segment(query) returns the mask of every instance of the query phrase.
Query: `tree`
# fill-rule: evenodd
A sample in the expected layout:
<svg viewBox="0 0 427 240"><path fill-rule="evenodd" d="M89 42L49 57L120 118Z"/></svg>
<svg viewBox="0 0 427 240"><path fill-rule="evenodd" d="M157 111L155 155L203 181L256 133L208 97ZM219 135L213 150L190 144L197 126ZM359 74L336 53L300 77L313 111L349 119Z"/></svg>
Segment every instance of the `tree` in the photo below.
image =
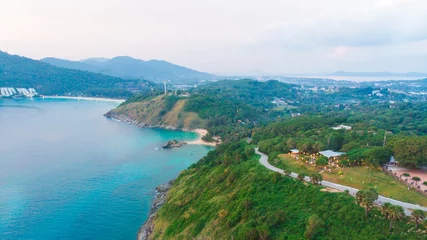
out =
<svg viewBox="0 0 427 240"><path fill-rule="evenodd" d="M361 190L356 193L356 199L359 205L363 207L365 210L365 219L367 219L369 212L372 208L374 203L378 198L378 194L375 188L369 188L366 190Z"/></svg>
<svg viewBox="0 0 427 240"><path fill-rule="evenodd" d="M408 136L410 137L401 138L393 142L393 151L395 154L396 159L399 159L399 164L406 167L413 168L424 166L427 164L427 158L425 157L427 146L427 137Z"/></svg>
<svg viewBox="0 0 427 240"><path fill-rule="evenodd" d="M423 185L427 186L427 181L426 181L422 183L424 184Z"/></svg>
<svg viewBox="0 0 427 240"><path fill-rule="evenodd" d="M392 155L392 151L388 148L382 147L373 147L366 151L366 154L370 160L370 162L374 162L377 165L381 165L387 163Z"/></svg>
<svg viewBox="0 0 427 240"><path fill-rule="evenodd" d="M321 152L320 151L322 148L323 147L321 143L319 142L315 142L312 146L312 152L315 153Z"/></svg>
<svg viewBox="0 0 427 240"><path fill-rule="evenodd" d="M305 174L303 173L299 173L297 177L300 181L303 181L305 177Z"/></svg>
<svg viewBox="0 0 427 240"><path fill-rule="evenodd" d="M418 229L418 227L419 221L424 219L425 217L426 219L426 215L424 211L417 209L418 210L414 210L411 215L414 220L416 224L416 229Z"/></svg>
<svg viewBox="0 0 427 240"><path fill-rule="evenodd" d="M321 174L317 173L313 173L311 176L311 182L316 185L320 183L318 182L321 182L323 178Z"/></svg>
<svg viewBox="0 0 427 240"><path fill-rule="evenodd" d="M286 143L287 147L290 149L294 149L296 147L296 143L294 139L290 138L289 138Z"/></svg>
<svg viewBox="0 0 427 240"><path fill-rule="evenodd" d="M405 216L403 208L401 206L393 205L389 207L389 216L390 222L389 231L391 232L393 226L393 222L396 221L400 220Z"/></svg>
<svg viewBox="0 0 427 240"><path fill-rule="evenodd" d="M306 232L305 230L304 237L307 239L313 239L315 235L319 232L321 225L321 220L318 215L314 214L309 217L308 222L306 228Z"/></svg>
<svg viewBox="0 0 427 240"><path fill-rule="evenodd" d="M358 164L367 157L365 153L367 150L367 148L357 148L359 149L354 149L350 151L347 152L346 155L351 164Z"/></svg>
<svg viewBox="0 0 427 240"><path fill-rule="evenodd" d="M393 205L388 202L384 202L386 203L382 204L381 208L381 212L383 213L386 218L388 218L390 206L391 206Z"/></svg>
<svg viewBox="0 0 427 240"><path fill-rule="evenodd" d="M292 172L290 171L292 170L286 169L285 168L284 173L286 176L290 176Z"/></svg>
<svg viewBox="0 0 427 240"><path fill-rule="evenodd" d="M319 166L327 166L329 162L327 157L323 156L319 157L316 161L316 165Z"/></svg>
<svg viewBox="0 0 427 240"><path fill-rule="evenodd" d="M311 150L312 146L311 146L310 142L307 141L303 143L299 146L299 152L302 153L306 153L311 152Z"/></svg>
<svg viewBox="0 0 427 240"><path fill-rule="evenodd" d="M254 148L247 146L245 149L245 154L248 160L249 159L255 154L255 152Z"/></svg>

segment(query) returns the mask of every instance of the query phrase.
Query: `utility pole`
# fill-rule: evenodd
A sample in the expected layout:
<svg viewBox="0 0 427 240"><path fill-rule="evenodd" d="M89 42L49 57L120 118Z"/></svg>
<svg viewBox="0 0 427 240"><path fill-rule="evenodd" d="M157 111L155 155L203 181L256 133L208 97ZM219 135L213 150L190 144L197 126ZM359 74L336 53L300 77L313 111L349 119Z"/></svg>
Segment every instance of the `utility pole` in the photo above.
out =
<svg viewBox="0 0 427 240"><path fill-rule="evenodd" d="M383 147L387 146L386 145L386 138L387 134L386 136L387 132L388 131L385 131L384 136Z"/></svg>
<svg viewBox="0 0 427 240"><path fill-rule="evenodd" d="M164 94L167 95L166 82L164 82Z"/></svg>

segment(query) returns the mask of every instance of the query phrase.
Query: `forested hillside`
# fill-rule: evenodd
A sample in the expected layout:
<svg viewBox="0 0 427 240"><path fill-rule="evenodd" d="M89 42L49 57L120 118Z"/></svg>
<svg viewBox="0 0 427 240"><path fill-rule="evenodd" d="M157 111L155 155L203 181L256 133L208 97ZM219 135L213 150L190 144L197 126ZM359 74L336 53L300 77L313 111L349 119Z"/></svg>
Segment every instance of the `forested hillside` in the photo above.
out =
<svg viewBox="0 0 427 240"><path fill-rule="evenodd" d="M148 91L153 84L147 81L131 80L124 80L119 78L83 71L56 67L46 63L19 56L8 54L0 51L0 87L6 87L35 88L40 94L47 95L75 95L123 98L127 98L133 94L132 91Z"/></svg>
<svg viewBox="0 0 427 240"><path fill-rule="evenodd" d="M395 223L391 234L389 230L389 222L376 208L371 211L367 220L364 219L364 209L355 204L355 198L344 193L334 193L321 191L321 187L296 180L270 172L258 163L252 147L243 142L236 142L228 145L222 145L185 171L177 178L167 197L167 201L157 214L152 226L154 230L150 237L154 239L368 239L425 239L425 235L414 232L412 223L406 224L409 219L405 218Z"/></svg>
<svg viewBox="0 0 427 240"><path fill-rule="evenodd" d="M368 127L375 127L395 132L409 131L413 134L425 132L425 106L421 104L413 104L401 102L406 97L399 93L393 93L386 90L381 90L381 96L371 95L376 89L371 87L363 88L341 88L337 91L329 92L319 92L296 85L283 83L273 80L262 82L246 79L245 80L225 81L214 82L199 86L189 92L190 96L183 97L179 96L168 96L172 99L186 99L183 111L196 113L204 122L202 126L209 131L208 139L213 136L220 136L227 141L236 140L251 136L253 129L271 122L279 121L301 115L325 115L342 116L343 120L355 124L361 124ZM119 108L131 103L141 102L152 96L163 94L159 91L150 93L135 95L126 102ZM386 121L383 119L390 118L393 122ZM136 109L139 104L132 104ZM412 119L413 117L417 122L413 124ZM137 117L141 121L144 117ZM387 103L393 100L393 104ZM128 105L128 109L133 108ZM393 114L399 112L403 114Z"/></svg>
<svg viewBox="0 0 427 240"><path fill-rule="evenodd" d="M209 130L209 138L214 135L222 137L228 141L236 140L251 134L250 129L255 126L265 124L280 117L290 116L290 111L277 110L271 102L275 96L282 96L291 99L297 98L297 93L292 89L293 85L286 84L276 81L260 82L252 80L240 80L236 81L221 81L207 84L196 88L190 91L191 96L187 97L173 96L164 96L172 107L162 108L157 111L167 114L173 108L172 104L185 102L180 109L184 112L188 112L196 114L198 118L204 121L196 121L198 125L190 125L190 128L203 127ZM148 105L154 96L161 95L162 91L153 93L136 95L111 112L130 117L140 122L148 119L143 115L148 111L142 107ZM155 124L154 118L150 118L149 121ZM156 124L154 125L161 125L161 121ZM134 113L127 116L128 112ZM180 128L181 124L176 127Z"/></svg>

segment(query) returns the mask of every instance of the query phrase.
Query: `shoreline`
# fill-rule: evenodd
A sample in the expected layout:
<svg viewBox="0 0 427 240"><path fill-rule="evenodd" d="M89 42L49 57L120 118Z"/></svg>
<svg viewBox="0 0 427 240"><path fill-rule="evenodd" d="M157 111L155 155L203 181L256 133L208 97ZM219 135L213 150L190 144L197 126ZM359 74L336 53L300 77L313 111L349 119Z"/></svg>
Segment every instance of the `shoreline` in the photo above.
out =
<svg viewBox="0 0 427 240"><path fill-rule="evenodd" d="M177 131L190 132L194 132L198 134L198 138L194 140L190 141L185 141L186 144L193 145L202 145L206 146L215 147L219 144L215 142L208 142L201 139L209 132L205 129L181 129L174 126L164 125L151 125L143 123L132 119L127 116L114 114L111 111L105 114L104 115L104 116L115 121L116 121L128 124L133 125L140 128L153 128L169 130L174 131L179 130Z"/></svg>
<svg viewBox="0 0 427 240"><path fill-rule="evenodd" d="M194 145L203 145L207 146L216 147L217 145L217 143L213 142L208 142L203 140L202 138L209 133L208 132L206 129L195 129L191 131L194 132L198 134L198 138L195 140L186 142L187 144Z"/></svg>
<svg viewBox="0 0 427 240"><path fill-rule="evenodd" d="M46 99L68 99L77 100L94 101L109 102L118 103L122 103L126 101L125 99L118 99L106 98L88 97L81 97L63 96L41 96L41 98Z"/></svg>
<svg viewBox="0 0 427 240"><path fill-rule="evenodd" d="M167 195L175 180L175 179L163 184L160 185L155 188L156 192L151 206L149 214L146 219L145 221L140 227L137 233L137 240L148 240L154 229L155 225L154 226L154 221L156 218L158 212L164 204L165 204Z"/></svg>

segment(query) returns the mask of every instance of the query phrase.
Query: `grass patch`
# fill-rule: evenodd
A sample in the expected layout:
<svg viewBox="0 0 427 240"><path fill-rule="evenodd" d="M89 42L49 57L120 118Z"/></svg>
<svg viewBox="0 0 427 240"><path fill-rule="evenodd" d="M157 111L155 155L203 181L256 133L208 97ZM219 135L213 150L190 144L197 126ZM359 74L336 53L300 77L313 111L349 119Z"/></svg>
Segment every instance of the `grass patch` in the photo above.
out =
<svg viewBox="0 0 427 240"><path fill-rule="evenodd" d="M390 176L378 169L372 169L371 176L369 168L366 166L359 166L357 167L350 167L342 169L343 175L323 172L322 175L324 180L359 189L365 189L371 187L376 188L381 195L405 202L416 204L423 206L427 206L427 198L420 193L413 190L408 190L408 188ZM296 160L292 158L287 154L283 154L279 156L281 162L277 165L286 168L293 172L310 174L319 171L313 166L308 166L301 161Z"/></svg>

